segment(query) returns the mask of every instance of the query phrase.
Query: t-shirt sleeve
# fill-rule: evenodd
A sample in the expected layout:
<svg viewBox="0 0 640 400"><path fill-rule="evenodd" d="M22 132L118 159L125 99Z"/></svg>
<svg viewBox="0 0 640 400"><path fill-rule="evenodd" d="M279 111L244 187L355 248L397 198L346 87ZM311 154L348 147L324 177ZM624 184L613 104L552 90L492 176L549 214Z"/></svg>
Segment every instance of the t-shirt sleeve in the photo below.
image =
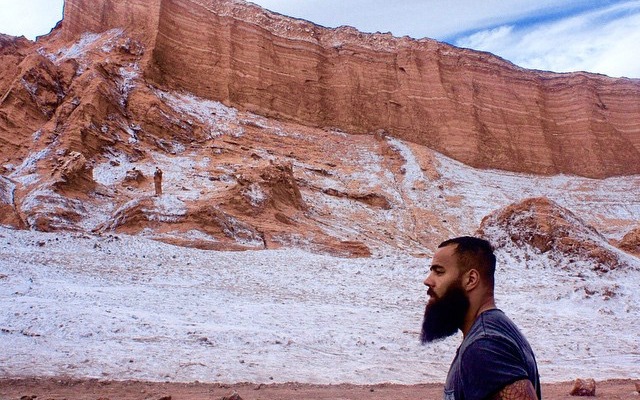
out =
<svg viewBox="0 0 640 400"><path fill-rule="evenodd" d="M461 374L462 384L465 400L481 400L501 390L508 385L522 379L528 379L526 368L519 351L515 344L504 338L496 337L485 337L476 341L466 348L461 361Z"/></svg>

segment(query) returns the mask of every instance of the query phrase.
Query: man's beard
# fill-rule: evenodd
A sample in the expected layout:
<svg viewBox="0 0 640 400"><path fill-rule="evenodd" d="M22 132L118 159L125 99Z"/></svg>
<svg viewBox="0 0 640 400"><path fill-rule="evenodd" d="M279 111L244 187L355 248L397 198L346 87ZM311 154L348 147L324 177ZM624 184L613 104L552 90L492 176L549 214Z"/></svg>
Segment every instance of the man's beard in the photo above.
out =
<svg viewBox="0 0 640 400"><path fill-rule="evenodd" d="M456 333L458 329L462 327L465 316L469 308L469 301L460 283L461 282L454 282L441 297L428 302L425 309L421 335L421 343L424 344L448 337Z"/></svg>

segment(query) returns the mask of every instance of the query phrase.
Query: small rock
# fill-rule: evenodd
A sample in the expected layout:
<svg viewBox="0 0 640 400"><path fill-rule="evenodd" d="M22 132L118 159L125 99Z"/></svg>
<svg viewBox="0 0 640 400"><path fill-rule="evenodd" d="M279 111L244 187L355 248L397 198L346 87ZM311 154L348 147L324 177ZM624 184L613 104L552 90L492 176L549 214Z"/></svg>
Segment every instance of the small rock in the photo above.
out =
<svg viewBox="0 0 640 400"><path fill-rule="evenodd" d="M172 400L172 396L162 396L164 397L161 397L157 400Z"/></svg>
<svg viewBox="0 0 640 400"><path fill-rule="evenodd" d="M138 170L134 167L126 172L124 179L125 182L136 182L140 183L144 181L145 177L142 171Z"/></svg>
<svg viewBox="0 0 640 400"><path fill-rule="evenodd" d="M226 396L221 399L222 400L243 400L235 390L230 396Z"/></svg>
<svg viewBox="0 0 640 400"><path fill-rule="evenodd" d="M571 396L592 396L590 397L596 396L596 383L594 379L590 378L585 380L581 379L575 379L574 386L570 393Z"/></svg>

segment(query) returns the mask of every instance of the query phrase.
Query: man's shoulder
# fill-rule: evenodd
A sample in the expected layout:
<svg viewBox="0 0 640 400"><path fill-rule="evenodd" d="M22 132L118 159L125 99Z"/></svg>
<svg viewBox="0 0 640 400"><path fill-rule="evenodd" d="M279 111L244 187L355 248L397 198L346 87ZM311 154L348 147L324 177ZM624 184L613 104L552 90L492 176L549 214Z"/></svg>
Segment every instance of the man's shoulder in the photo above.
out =
<svg viewBox="0 0 640 400"><path fill-rule="evenodd" d="M469 332L464 339L459 351L460 378L467 398L483 398L492 393L496 393L514 382L526 379L531 381L537 391L539 387L539 380L532 350L525 338L514 323L501 311L497 309L486 311L480 315Z"/></svg>
<svg viewBox="0 0 640 400"><path fill-rule="evenodd" d="M477 362L480 368L488 360L502 360L505 365L526 364L534 360L533 350L525 337L514 323L500 310L496 309L481 314L460 347L460 356L463 363L472 362Z"/></svg>
<svg viewBox="0 0 640 400"><path fill-rule="evenodd" d="M474 323L470 331L470 335L477 336L489 336L493 334L498 334L521 335L521 334L515 323L500 309L491 309L480 314Z"/></svg>

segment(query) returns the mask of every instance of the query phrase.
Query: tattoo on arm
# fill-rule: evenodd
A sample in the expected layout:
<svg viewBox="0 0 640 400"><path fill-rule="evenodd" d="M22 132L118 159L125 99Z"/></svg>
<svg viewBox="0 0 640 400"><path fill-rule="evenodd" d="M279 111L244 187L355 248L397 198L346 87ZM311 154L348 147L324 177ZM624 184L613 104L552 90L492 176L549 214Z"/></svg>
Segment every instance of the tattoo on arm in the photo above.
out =
<svg viewBox="0 0 640 400"><path fill-rule="evenodd" d="M524 379L515 382L505 387L493 396L490 400L538 400L537 395L532 383L528 379Z"/></svg>

